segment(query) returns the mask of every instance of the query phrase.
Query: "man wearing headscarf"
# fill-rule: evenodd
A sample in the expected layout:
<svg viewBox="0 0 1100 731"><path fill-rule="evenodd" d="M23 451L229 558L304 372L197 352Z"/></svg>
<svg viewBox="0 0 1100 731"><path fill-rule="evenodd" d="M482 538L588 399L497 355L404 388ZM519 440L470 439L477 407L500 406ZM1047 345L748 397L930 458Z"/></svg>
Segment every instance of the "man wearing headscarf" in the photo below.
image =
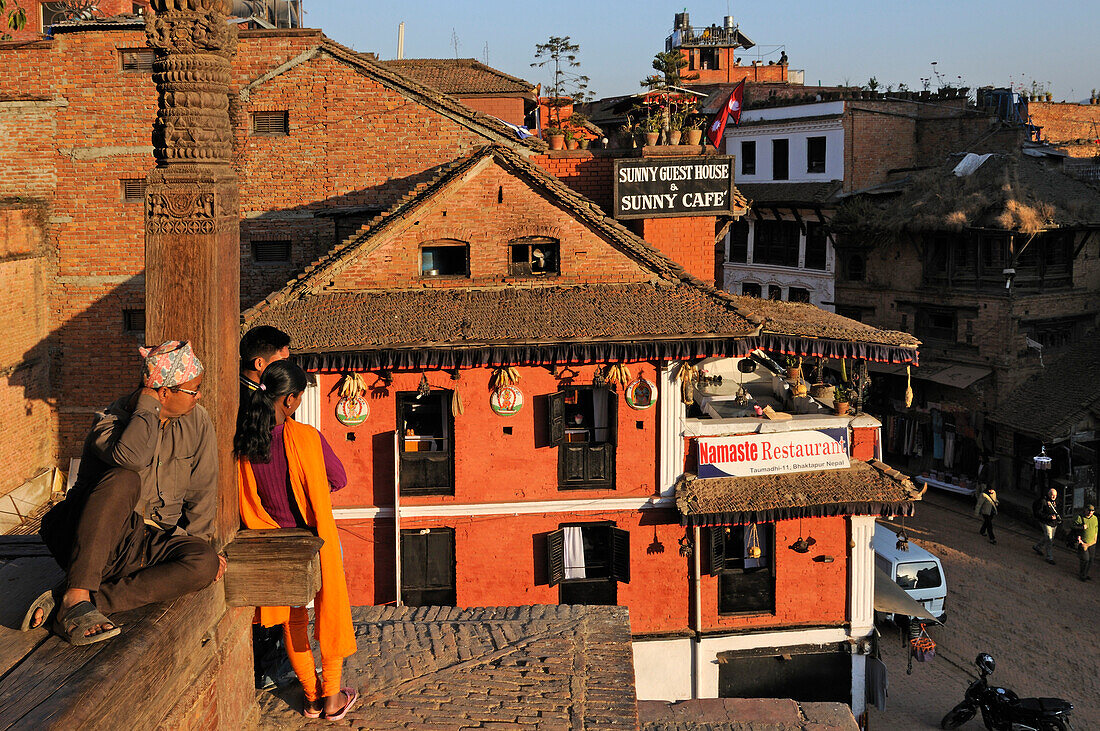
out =
<svg viewBox="0 0 1100 731"><path fill-rule="evenodd" d="M42 626L57 605L52 629L76 646L112 638L121 630L104 615L172 599L201 589L222 576L224 563L211 546L217 510L217 463L214 427L206 410L198 404L204 369L187 341L168 341L154 348L140 348L144 360L141 387L97 413L84 445L77 481L63 501L44 516L41 536L67 574L63 591L42 594L28 610L23 628Z"/></svg>

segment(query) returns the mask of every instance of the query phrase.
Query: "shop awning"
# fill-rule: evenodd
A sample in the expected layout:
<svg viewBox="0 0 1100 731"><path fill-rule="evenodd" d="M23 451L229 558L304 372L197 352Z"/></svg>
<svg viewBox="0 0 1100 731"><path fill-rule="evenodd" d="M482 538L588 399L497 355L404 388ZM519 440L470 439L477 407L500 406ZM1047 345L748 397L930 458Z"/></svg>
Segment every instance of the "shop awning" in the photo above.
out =
<svg viewBox="0 0 1100 731"><path fill-rule="evenodd" d="M703 526L732 525L802 518L850 515L903 516L912 515L914 501L920 500L922 491L902 474L878 461L864 462L853 459L849 468L748 477L722 477L700 478L686 474L676 485L677 506L683 524Z"/></svg>
<svg viewBox="0 0 1100 731"><path fill-rule="evenodd" d="M938 383L960 389L965 389L992 373L992 369L976 366L935 364L927 361L923 366L911 368L912 379ZM906 365L885 363L869 362L868 367L871 372L906 376Z"/></svg>
<svg viewBox="0 0 1100 731"><path fill-rule="evenodd" d="M882 570L876 566L875 571L874 596L873 606L876 611L914 617L918 619L927 619L938 623L937 619L920 603L915 600Z"/></svg>

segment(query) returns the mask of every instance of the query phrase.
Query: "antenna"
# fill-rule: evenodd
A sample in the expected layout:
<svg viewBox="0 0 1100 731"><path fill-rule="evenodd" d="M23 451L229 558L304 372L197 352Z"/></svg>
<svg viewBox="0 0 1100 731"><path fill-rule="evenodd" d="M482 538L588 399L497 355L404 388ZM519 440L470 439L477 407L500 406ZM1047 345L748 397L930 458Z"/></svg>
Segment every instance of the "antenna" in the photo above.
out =
<svg viewBox="0 0 1100 731"><path fill-rule="evenodd" d="M452 33L451 44L454 49L456 61L459 57L459 48L461 44L458 36L457 35L456 30L452 27Z"/></svg>
<svg viewBox="0 0 1100 731"><path fill-rule="evenodd" d="M486 66L489 66L489 45L487 41L484 46L484 62Z"/></svg>

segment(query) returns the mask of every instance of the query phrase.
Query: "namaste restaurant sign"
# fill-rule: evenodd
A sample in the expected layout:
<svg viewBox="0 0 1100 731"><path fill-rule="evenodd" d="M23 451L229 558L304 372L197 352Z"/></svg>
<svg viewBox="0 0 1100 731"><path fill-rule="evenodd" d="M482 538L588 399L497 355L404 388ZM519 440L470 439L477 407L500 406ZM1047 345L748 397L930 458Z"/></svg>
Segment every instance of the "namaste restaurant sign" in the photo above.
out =
<svg viewBox="0 0 1100 731"><path fill-rule="evenodd" d="M629 158L616 160L614 172L614 214L617 219L649 218L683 216L705 216L733 213L734 176L733 156L709 156L705 157L657 159L653 158Z"/></svg>
<svg viewBox="0 0 1100 731"><path fill-rule="evenodd" d="M748 477L810 471L841 469L850 467L847 428L828 429L706 438L698 438L698 474L699 478L716 477Z"/></svg>

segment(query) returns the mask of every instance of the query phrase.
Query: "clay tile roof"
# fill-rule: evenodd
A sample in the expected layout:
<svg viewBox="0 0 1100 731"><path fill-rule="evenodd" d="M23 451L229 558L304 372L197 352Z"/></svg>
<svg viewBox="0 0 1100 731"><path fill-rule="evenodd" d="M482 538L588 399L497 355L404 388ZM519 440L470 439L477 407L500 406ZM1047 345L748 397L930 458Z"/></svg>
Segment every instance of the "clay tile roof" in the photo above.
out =
<svg viewBox="0 0 1100 731"><path fill-rule="evenodd" d="M1065 437L1074 431L1076 426L1090 414L1096 414L1100 408L1100 333L1094 332L1081 341L1072 346L1059 359L1047 363L1045 369L1017 387L999 407L989 416L989 420L1046 441Z"/></svg>
<svg viewBox="0 0 1100 731"><path fill-rule="evenodd" d="M384 85L435 110L440 113L483 134L491 141L513 146L517 149L546 150L546 143L536 137L529 137L524 140L518 140L515 131L496 117L471 109L452 96L422 82L364 54L358 53L326 37L318 48L334 57L356 67Z"/></svg>
<svg viewBox="0 0 1100 731"><path fill-rule="evenodd" d="M802 204L813 206L825 204L841 187L841 181L835 180L821 183L746 183L738 184L738 188L744 197L756 206L764 206L776 204Z"/></svg>
<svg viewBox="0 0 1100 731"><path fill-rule="evenodd" d="M535 85L481 63L474 58L461 59L406 59L381 61L383 65L437 90L451 95L460 96L488 94L519 94L533 97Z"/></svg>
<svg viewBox="0 0 1100 731"><path fill-rule="evenodd" d="M699 280L653 246L604 213L600 207L507 145L488 145L468 156L453 161L308 268L283 288L243 314L246 327L267 323L293 333L301 350L335 350L338 338L345 349L357 348L504 342L590 339L680 337L743 338L764 332L768 339L752 346L829 357L861 357L892 362L916 362L918 341L907 334L884 331L802 304L772 302L729 294ZM423 292L350 293L339 297L325 287L352 260L380 245L422 206L465 178L465 173L491 160L505 167L654 275L649 284L529 288L505 287ZM385 308L382 299L393 299L392 319L384 321L370 315L371 307ZM468 316L437 317L442 306L468 308ZM560 312L527 313L525 306L544 311L552 301ZM340 321L347 330L335 330L330 323ZM508 318L492 319L496 313L507 313ZM615 313L615 321L602 313Z"/></svg>
<svg viewBox="0 0 1100 731"><path fill-rule="evenodd" d="M625 606L536 605L486 608L361 606L351 609L358 650L344 661L345 674L362 694L343 724L362 729L471 728L609 729L613 731L633 731L638 723L629 617ZM292 706L279 693L261 693L259 699L262 728L299 728L302 722L300 701Z"/></svg>
<svg viewBox="0 0 1100 731"><path fill-rule="evenodd" d="M920 499L921 493L906 476L879 461L863 462L852 459L850 468L750 477L697 478L690 475L682 477L676 488L677 506L687 524L714 525L772 521L782 519L843 515L911 515L913 502Z"/></svg>

